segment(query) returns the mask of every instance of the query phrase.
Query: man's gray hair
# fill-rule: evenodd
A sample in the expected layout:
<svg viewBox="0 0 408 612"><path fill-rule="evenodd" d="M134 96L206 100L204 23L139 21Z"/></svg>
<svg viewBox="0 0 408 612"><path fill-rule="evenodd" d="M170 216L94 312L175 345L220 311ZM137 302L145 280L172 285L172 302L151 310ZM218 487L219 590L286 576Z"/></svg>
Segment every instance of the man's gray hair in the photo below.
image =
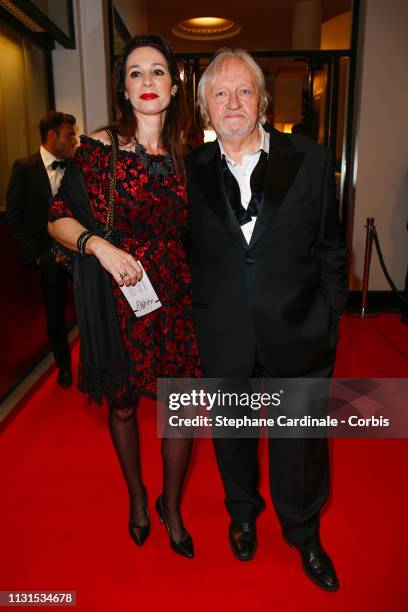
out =
<svg viewBox="0 0 408 612"><path fill-rule="evenodd" d="M265 80L262 70L249 53L242 49L236 48L236 49L224 47L220 49L205 70L199 82L197 93L197 103L202 117L206 127L211 127L210 117L209 117L205 93L207 85L212 86L216 78L221 71L225 63L232 59L238 59L245 63L252 72L257 82L259 99L258 108L259 120L262 122L266 120L265 114L269 101L269 97L265 85Z"/></svg>

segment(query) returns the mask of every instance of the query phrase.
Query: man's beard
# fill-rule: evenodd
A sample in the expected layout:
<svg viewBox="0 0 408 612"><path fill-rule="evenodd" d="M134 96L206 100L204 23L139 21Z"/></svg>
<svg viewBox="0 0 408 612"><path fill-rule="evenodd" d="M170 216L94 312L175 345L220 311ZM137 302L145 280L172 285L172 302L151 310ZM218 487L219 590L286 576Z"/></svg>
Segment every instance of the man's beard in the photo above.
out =
<svg viewBox="0 0 408 612"><path fill-rule="evenodd" d="M221 135L226 136L242 136L248 134L251 130L251 125L248 116L243 113L239 116L245 120L244 124L239 127L235 128L231 128L227 127L224 123L225 119L221 119L219 126L219 130Z"/></svg>

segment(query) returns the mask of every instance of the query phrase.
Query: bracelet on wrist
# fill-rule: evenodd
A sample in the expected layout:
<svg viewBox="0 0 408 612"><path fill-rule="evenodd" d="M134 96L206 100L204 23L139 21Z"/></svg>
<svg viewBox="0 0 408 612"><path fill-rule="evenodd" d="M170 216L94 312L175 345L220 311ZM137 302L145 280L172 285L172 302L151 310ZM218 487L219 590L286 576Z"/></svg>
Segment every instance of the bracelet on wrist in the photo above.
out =
<svg viewBox="0 0 408 612"><path fill-rule="evenodd" d="M96 235L95 233L91 232L85 237L84 238L82 242L82 253L83 255L87 255L85 249L87 243L90 238Z"/></svg>
<svg viewBox="0 0 408 612"><path fill-rule="evenodd" d="M91 237L95 235L95 233L91 231L87 230L80 234L77 240L77 249L79 254L84 256L86 255L85 248L88 241Z"/></svg>

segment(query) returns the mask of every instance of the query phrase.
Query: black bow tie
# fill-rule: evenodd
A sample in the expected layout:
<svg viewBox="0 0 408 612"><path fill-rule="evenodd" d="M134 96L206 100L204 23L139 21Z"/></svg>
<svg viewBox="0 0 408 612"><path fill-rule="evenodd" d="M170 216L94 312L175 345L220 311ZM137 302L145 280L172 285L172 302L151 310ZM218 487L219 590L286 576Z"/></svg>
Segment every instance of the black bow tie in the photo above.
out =
<svg viewBox="0 0 408 612"><path fill-rule="evenodd" d="M67 164L67 160L54 160L51 165L52 169L55 170L59 167L64 170Z"/></svg>
<svg viewBox="0 0 408 612"><path fill-rule="evenodd" d="M225 187L229 202L240 226L242 226L251 221L253 217L257 217L260 210L263 198L263 188L267 164L267 155L265 151L262 151L259 160L252 173L250 181L252 195L247 209L244 208L241 201L241 194L238 182L230 170L224 155L222 157L222 168Z"/></svg>

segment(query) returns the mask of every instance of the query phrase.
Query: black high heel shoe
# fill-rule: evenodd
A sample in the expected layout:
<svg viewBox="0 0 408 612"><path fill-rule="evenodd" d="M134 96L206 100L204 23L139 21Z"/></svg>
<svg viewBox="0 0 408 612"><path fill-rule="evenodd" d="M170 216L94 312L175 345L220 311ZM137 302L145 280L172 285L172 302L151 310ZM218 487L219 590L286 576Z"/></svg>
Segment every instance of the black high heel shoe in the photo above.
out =
<svg viewBox="0 0 408 612"><path fill-rule="evenodd" d="M142 546L146 540L150 532L150 521L146 489L144 488L145 511L148 523L145 525L136 525L131 519L129 522L128 528L130 536L133 540L138 546Z"/></svg>
<svg viewBox="0 0 408 612"><path fill-rule="evenodd" d="M157 500L155 507L159 517L160 523L164 523L166 527L169 537L171 547L173 551L185 557L192 559L194 556L193 541L190 534L187 531L184 539L179 541L173 540L170 528L168 523L165 517L163 509L162 496L160 495Z"/></svg>

